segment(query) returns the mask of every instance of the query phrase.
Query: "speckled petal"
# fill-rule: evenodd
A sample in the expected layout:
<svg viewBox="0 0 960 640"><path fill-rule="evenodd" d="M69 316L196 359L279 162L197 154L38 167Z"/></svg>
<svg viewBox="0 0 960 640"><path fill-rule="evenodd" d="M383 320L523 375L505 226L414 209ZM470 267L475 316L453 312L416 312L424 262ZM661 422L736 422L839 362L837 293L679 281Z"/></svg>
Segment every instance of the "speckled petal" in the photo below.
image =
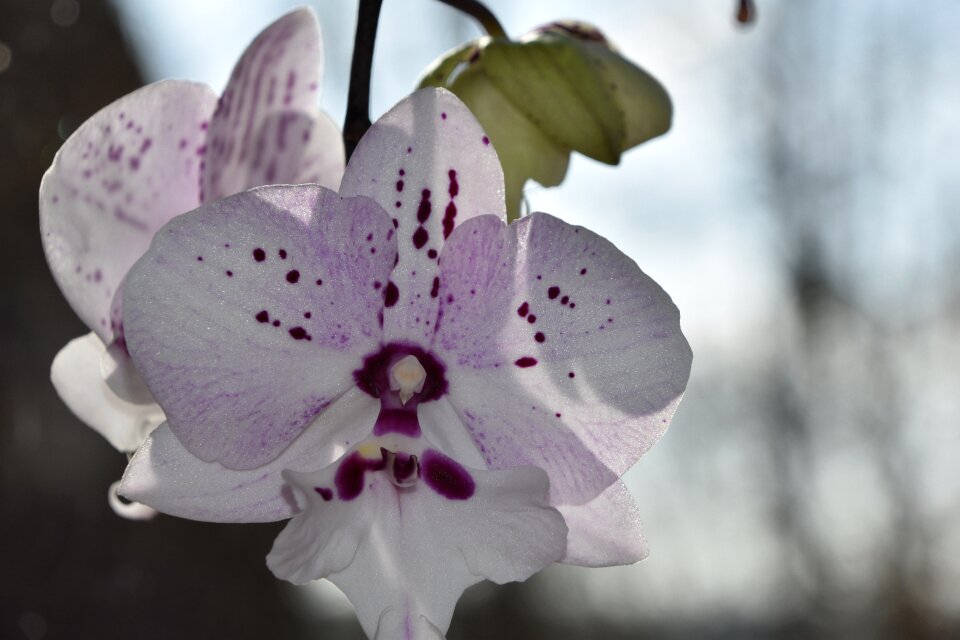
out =
<svg viewBox="0 0 960 640"><path fill-rule="evenodd" d="M345 159L343 141L339 129L326 114L319 111L312 113L287 111L273 114L264 119L256 138L256 152L248 165L235 168L237 172L247 171L247 175L243 182L244 188L273 184L295 184L314 183L332 189L338 189L343 174Z"/></svg>
<svg viewBox="0 0 960 640"><path fill-rule="evenodd" d="M503 175L497 157L479 124L463 103L451 93L440 89L423 89L403 100L373 125L360 142L349 162L340 191L344 195L365 195L377 200L394 219L398 233L399 262L391 277L391 283L386 291L385 335L392 340L420 340L432 334L438 300L437 259L446 238L458 224L475 216L489 214L505 219Z"/></svg>
<svg viewBox="0 0 960 640"><path fill-rule="evenodd" d="M394 228L378 204L366 198L341 199L336 193L316 186L277 186L260 188L210 203L175 220L158 233L150 250L130 272L124 290L124 323L128 349L149 388L166 413L170 427L188 450L203 460L238 469L256 468L274 459L324 409L353 384L352 371L358 364L357 354L373 350L380 340L381 289L396 258Z"/></svg>
<svg viewBox="0 0 960 640"><path fill-rule="evenodd" d="M598 567L633 564L647 557L649 551L643 533L636 504L623 482L618 480L597 497L583 505L561 505L557 507L563 516L569 529L566 552L561 562L568 564L591 567Z"/></svg>
<svg viewBox="0 0 960 640"><path fill-rule="evenodd" d="M611 243L586 229L572 226L546 214L534 214L507 227L493 216L469 221L452 235L441 258L441 318L433 349L448 365L449 399L493 470L533 463L550 474L552 504L581 504L594 498L621 476L664 432L687 384L692 356L679 324L679 313L667 294Z"/></svg>
<svg viewBox="0 0 960 640"><path fill-rule="evenodd" d="M141 404L128 402L115 395L105 381L101 372L101 362L107 352L104 344L94 332L70 341L56 356L51 367L51 380L62 400L79 419L105 437L113 447L123 452L131 452L137 449L152 430L165 419L158 405L152 402Z"/></svg>
<svg viewBox="0 0 960 640"><path fill-rule="evenodd" d="M470 470L476 489L470 498L458 501L442 497L422 481L411 488L399 490L380 472L367 474L363 493L348 502L323 491L332 485L335 470L331 467L313 474L285 474L303 510L279 535L266 562L276 576L298 583L328 576L352 601L362 626L370 637L391 638L434 638L420 621L425 618L440 634L448 628L456 602L465 588L485 578L498 583L523 580L561 557L565 549L566 527L557 511L547 506L548 481L544 471L530 467L500 472Z"/></svg>
<svg viewBox="0 0 960 640"><path fill-rule="evenodd" d="M264 175L272 161L282 162L278 156L288 152L297 142L291 139L282 143L275 138L282 128L284 134L302 135L304 124L311 119L317 108L318 91L323 63L320 29L315 13L309 8L300 8L285 15L269 26L250 44L236 65L210 123L202 179L201 200L207 202L259 185L289 182L294 173L265 182L251 181L254 177ZM338 135L337 144L343 144Z"/></svg>
<svg viewBox="0 0 960 640"><path fill-rule="evenodd" d="M297 511L292 498L283 488L282 470L311 471L331 464L351 446L369 434L379 412L379 402L354 387L340 397L326 410L276 459L262 467L246 470L227 469L215 462L204 462L188 452L165 424L157 429L138 451L127 467L120 490L122 496L150 505L163 513L195 520L213 522L267 522L292 517Z"/></svg>
<svg viewBox="0 0 960 640"><path fill-rule="evenodd" d="M197 153L206 135L200 125L211 116L217 98L205 85L179 81L164 81L144 87L110 104L85 122L63 145L43 179L40 190L40 222L43 245L53 276L78 317L107 344L113 339L118 318L111 315L114 298L130 266L145 252L155 231L172 218L198 206L199 157Z"/></svg>

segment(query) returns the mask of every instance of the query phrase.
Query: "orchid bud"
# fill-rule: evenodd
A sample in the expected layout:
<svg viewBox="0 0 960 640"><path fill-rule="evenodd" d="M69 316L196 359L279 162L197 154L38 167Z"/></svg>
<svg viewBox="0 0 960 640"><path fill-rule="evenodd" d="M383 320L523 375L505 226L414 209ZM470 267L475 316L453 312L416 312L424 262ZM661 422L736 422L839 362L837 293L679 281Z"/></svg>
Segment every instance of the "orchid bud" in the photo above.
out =
<svg viewBox="0 0 960 640"><path fill-rule="evenodd" d="M655 78L620 55L597 28L580 22L557 22L538 28L514 42L504 38L483 37L445 54L428 69L419 86L447 87L465 102L487 131L503 165L509 218L518 218L524 183L530 178L545 186L558 186L565 176L571 150L607 164L618 164L622 152L669 130L673 109L667 92Z"/></svg>

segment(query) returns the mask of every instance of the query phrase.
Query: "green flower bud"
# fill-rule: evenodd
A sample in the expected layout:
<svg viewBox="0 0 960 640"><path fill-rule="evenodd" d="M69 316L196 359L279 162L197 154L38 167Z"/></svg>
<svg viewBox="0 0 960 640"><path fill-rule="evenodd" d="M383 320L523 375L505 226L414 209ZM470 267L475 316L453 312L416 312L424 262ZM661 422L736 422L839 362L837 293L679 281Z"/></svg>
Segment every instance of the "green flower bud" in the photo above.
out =
<svg viewBox="0 0 960 640"><path fill-rule="evenodd" d="M504 170L508 213L512 221L519 216L523 185L530 178L545 186L559 185L565 176L571 150L608 164L617 164L623 151L668 131L673 110L667 92L653 77L618 54L597 29L581 22L558 22L536 29L518 41L485 37L448 52L428 69L419 86L447 87L466 103L486 130L500 158Z"/></svg>

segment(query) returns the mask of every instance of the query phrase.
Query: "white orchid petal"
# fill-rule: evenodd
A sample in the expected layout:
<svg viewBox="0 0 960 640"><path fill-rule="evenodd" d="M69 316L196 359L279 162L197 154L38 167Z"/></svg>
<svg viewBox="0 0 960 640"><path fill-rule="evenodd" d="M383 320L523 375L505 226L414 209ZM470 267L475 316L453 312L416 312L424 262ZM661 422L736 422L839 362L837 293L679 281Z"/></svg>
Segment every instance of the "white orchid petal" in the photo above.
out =
<svg viewBox="0 0 960 640"><path fill-rule="evenodd" d="M152 430L165 419L160 408L155 402L140 404L129 402L117 396L106 383L101 373L101 363L107 348L94 332L70 341L56 356L51 367L51 380L62 400L79 419L102 435L115 448L123 452L131 452L137 449Z"/></svg>

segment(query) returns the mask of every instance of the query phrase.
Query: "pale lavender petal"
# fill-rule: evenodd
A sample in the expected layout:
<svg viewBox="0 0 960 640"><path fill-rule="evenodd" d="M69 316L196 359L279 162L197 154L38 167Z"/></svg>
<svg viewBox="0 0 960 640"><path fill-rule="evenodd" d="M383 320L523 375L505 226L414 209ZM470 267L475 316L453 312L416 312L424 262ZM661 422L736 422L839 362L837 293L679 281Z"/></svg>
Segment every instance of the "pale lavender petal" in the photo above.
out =
<svg viewBox="0 0 960 640"><path fill-rule="evenodd" d="M277 539L266 563L277 576L299 584L327 576L352 602L365 632L372 638L386 621L391 633L380 637L432 638L418 621L424 618L441 633L448 628L456 602L463 590L485 578L498 583L523 580L563 556L567 531L560 514L547 505L548 481L544 471L531 467L499 472L469 470L476 489L468 499L446 499L423 482L399 491L383 473L367 473L363 493L347 501L327 489L334 486L336 469L331 467L312 474L285 473L304 512L291 521ZM420 626L420 633L397 636L395 631Z"/></svg>
<svg viewBox="0 0 960 640"><path fill-rule="evenodd" d="M273 114L265 119L256 138L256 150L251 163L236 169L238 177L245 170L244 188L273 184L298 184L313 183L333 189L338 189L344 170L344 146L339 130L326 114L315 110L314 115L304 112L283 112Z"/></svg>
<svg viewBox="0 0 960 640"><path fill-rule="evenodd" d="M315 13L309 8L301 8L283 16L264 30L249 46L236 65L209 125L201 192L202 202L208 202L252 187L276 182L249 182L253 176L263 174L252 170L259 162L267 166L272 158L263 158L261 130L267 129L264 135L275 134L280 127L280 114L309 120L316 111L323 59L320 29ZM296 127L302 137L303 126Z"/></svg>
<svg viewBox="0 0 960 640"><path fill-rule="evenodd" d="M649 553L648 546L644 538L637 506L623 482L618 480L597 497L582 505L561 505L557 506L569 528L566 552L561 562L574 565L596 567L632 564L646 558Z"/></svg>
<svg viewBox="0 0 960 640"><path fill-rule="evenodd" d="M107 344L113 339L119 317L111 314L114 298L129 268L146 250L155 231L172 218L198 206L199 158L197 154L206 136L200 125L211 116L217 97L204 85L178 81L164 81L144 87L110 104L85 122L63 145L43 179L40 190L40 222L43 245L53 276L78 317Z"/></svg>
<svg viewBox="0 0 960 640"><path fill-rule="evenodd" d="M158 233L149 252L131 271L124 289L125 302L124 321L128 349L149 388L166 413L171 428L187 449L203 460L238 469L256 468L274 459L333 400L353 385L352 372L358 365L357 355L372 351L381 341L382 290L397 255L393 224L376 203L364 198L342 199L335 193L317 186L277 186L257 189L210 203L173 221Z"/></svg>
<svg viewBox="0 0 960 640"><path fill-rule="evenodd" d="M114 394L119 398L129 403L156 406L156 402L130 358L124 339L116 339L104 351L100 361L100 372L103 380Z"/></svg>
<svg viewBox="0 0 960 640"><path fill-rule="evenodd" d="M126 497L149 505L164 513L194 520L213 522L266 522L292 517L297 511L290 495L283 489L282 469L306 472L330 465L348 449L370 433L379 411L379 402L354 387L340 397L326 410L276 459L262 467L246 470L228 469L215 462L204 462L188 452L165 424L157 429L138 451L125 471L120 493Z"/></svg>
<svg viewBox="0 0 960 640"><path fill-rule="evenodd" d="M491 216L468 222L451 236L441 260L440 321L433 349L448 366L449 398L492 469L531 464L545 468L550 475L552 504L581 504L592 499L617 479L664 433L687 383L692 355L679 326L679 313L667 294L611 243L586 229L572 226L546 214L534 214L507 227Z"/></svg>
<svg viewBox="0 0 960 640"><path fill-rule="evenodd" d="M385 335L392 340L419 340L432 335L439 288L437 260L446 238L458 224L475 216L489 214L505 219L503 174L497 157L479 124L463 103L451 93L440 89L423 89L403 100L373 125L360 142L349 162L340 191L344 195L365 195L377 200L394 220L398 233L399 262L393 273L385 301Z"/></svg>
<svg viewBox="0 0 960 640"><path fill-rule="evenodd" d="M101 364L106 355L106 348L96 333L90 333L67 344L56 356L51 367L51 379L54 387L66 405L79 419L99 433L116 449L123 452L131 452L137 449L152 430L165 419L158 405L152 401L140 404L129 402L117 396L106 383L101 372Z"/></svg>

